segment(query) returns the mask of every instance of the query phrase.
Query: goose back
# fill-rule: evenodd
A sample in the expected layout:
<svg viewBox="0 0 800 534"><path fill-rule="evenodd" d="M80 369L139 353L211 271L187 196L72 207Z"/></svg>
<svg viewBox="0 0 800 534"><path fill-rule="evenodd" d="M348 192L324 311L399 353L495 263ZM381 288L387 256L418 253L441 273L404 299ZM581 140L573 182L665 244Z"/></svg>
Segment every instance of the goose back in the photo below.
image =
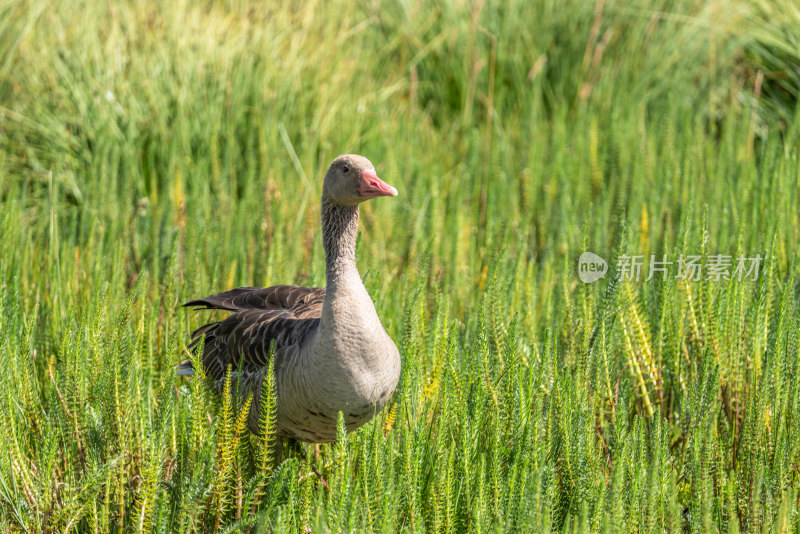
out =
<svg viewBox="0 0 800 534"><path fill-rule="evenodd" d="M184 306L203 310L216 309L234 312L222 320L205 324L193 332L189 350L196 352L203 338L202 362L207 377L215 384L222 384L229 366L235 371L263 369L268 364L270 348L274 341L276 352L276 368L281 365L280 356L286 347L302 343L310 337L319 325L326 288L280 285L267 288L241 287L200 299L189 301ZM180 364L179 369L191 369L191 362L187 360Z"/></svg>

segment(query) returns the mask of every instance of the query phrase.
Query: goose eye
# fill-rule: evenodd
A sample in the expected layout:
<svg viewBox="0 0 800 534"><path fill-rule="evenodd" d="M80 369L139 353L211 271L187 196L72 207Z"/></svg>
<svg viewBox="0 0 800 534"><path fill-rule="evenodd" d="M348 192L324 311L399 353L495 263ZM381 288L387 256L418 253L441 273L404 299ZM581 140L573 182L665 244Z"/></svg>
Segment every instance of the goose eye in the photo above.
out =
<svg viewBox="0 0 800 534"><path fill-rule="evenodd" d="M350 171L350 167L348 165L344 165L342 168L343 173L348 173Z"/></svg>

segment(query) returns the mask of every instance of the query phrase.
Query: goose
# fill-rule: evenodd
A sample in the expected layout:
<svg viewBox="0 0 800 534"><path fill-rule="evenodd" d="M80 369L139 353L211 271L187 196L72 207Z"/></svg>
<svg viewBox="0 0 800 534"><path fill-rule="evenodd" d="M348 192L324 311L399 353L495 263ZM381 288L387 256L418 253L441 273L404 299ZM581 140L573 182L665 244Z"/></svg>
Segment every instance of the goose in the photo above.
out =
<svg viewBox="0 0 800 534"><path fill-rule="evenodd" d="M252 432L259 433L259 414L262 384L269 369L270 350L274 342L274 373L276 392L276 418L277 436L309 443L323 443L335 440L338 414L342 411L346 430L352 431L369 421L387 404L399 381L401 361L397 347L381 324L374 305L361 280L355 259L360 204L368 199L399 194L396 189L379 178L372 163L363 156L348 154L337 157L331 164L323 180L321 200L322 239L326 263L326 284L325 288L278 285L266 288L242 287L187 302L183 307L224 310L232 313L222 320L206 324L193 332L188 348L202 363L206 377L220 395L225 386L227 371L230 366L232 386L238 384L238 395L243 398L252 393L253 399L248 416L248 426ZM177 375L191 376L195 373L190 359L177 365Z"/></svg>

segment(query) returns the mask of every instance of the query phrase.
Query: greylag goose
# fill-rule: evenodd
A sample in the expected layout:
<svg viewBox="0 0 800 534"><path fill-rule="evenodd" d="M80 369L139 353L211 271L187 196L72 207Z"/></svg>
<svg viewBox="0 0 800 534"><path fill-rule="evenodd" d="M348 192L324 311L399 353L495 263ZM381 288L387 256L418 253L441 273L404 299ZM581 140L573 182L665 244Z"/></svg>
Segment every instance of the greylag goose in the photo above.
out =
<svg viewBox="0 0 800 534"><path fill-rule="evenodd" d="M386 405L398 382L401 366L399 351L382 325L357 269L355 255L360 203L371 198L397 195L397 190L380 179L369 160L359 155L342 155L333 161L324 177L321 201L322 234L326 261L326 287L273 286L268 288L242 287L188 302L184 306L234 312L222 320L207 324L194 331L189 349L196 352L202 344L202 363L207 377L218 392L222 391L229 365L233 384L239 384L239 395L254 394L247 423L253 432L258 432L261 389L268 367L270 347L275 344L274 372L277 395L277 432L279 437L314 443L329 442L335 439L338 411L343 413L346 428L351 431L367 422ZM193 375L192 363L187 359L177 367L178 375Z"/></svg>

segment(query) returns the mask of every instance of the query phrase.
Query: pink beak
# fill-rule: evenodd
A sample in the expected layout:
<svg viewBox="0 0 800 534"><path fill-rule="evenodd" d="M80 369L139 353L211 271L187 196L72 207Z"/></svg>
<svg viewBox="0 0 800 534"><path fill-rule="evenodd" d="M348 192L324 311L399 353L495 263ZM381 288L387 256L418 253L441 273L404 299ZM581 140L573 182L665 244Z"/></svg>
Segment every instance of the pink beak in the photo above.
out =
<svg viewBox="0 0 800 534"><path fill-rule="evenodd" d="M361 173L361 182L357 189L359 196L366 199L384 196L397 196L398 192L396 188L386 183L379 178L374 170L363 170Z"/></svg>

